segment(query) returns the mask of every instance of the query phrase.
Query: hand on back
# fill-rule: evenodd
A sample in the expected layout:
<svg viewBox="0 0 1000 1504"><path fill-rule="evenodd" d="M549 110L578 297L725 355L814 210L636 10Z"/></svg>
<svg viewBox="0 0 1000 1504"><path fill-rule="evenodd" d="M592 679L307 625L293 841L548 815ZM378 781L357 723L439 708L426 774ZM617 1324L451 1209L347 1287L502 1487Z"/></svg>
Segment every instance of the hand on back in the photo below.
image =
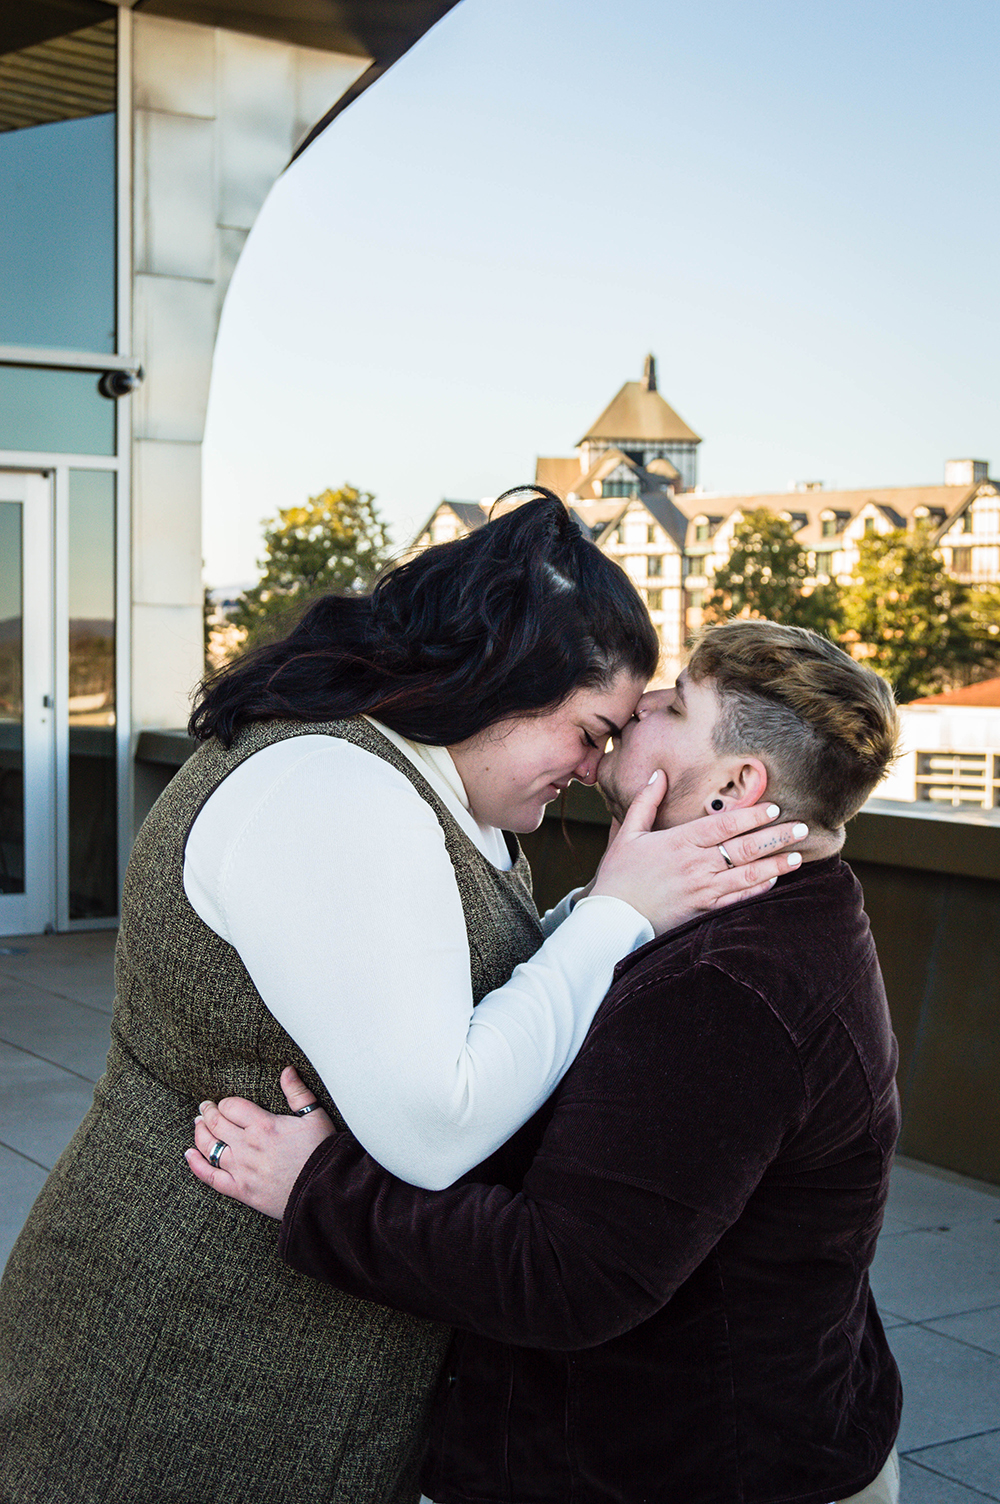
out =
<svg viewBox="0 0 1000 1504"><path fill-rule="evenodd" d="M185 1151L185 1158L196 1177L222 1194L279 1220L299 1173L316 1148L336 1130L326 1111L314 1107L315 1099L292 1067L286 1067L281 1076L281 1083L291 1114L272 1114L241 1097L226 1098L218 1104L203 1101L195 1126L195 1148Z"/></svg>

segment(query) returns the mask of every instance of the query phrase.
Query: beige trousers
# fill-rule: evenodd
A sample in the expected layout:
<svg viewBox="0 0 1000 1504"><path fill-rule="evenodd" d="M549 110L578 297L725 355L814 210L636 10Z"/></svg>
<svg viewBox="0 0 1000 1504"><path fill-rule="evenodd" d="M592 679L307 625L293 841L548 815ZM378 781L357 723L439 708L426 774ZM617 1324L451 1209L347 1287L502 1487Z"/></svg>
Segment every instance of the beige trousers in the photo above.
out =
<svg viewBox="0 0 1000 1504"><path fill-rule="evenodd" d="M894 1446L884 1467L876 1479L865 1489L845 1500L840 1501L840 1504L899 1504L900 1471L897 1452Z"/></svg>

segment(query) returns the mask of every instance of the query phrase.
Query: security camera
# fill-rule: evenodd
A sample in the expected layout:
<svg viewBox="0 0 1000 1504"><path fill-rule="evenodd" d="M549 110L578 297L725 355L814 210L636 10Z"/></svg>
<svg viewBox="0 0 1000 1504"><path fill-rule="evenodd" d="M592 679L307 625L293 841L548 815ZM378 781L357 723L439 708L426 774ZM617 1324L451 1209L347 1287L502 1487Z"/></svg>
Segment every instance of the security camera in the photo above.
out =
<svg viewBox="0 0 1000 1504"><path fill-rule="evenodd" d="M99 379L97 385L99 393L106 398L115 399L128 395L140 385L143 378L142 369L136 370L112 370L104 372Z"/></svg>

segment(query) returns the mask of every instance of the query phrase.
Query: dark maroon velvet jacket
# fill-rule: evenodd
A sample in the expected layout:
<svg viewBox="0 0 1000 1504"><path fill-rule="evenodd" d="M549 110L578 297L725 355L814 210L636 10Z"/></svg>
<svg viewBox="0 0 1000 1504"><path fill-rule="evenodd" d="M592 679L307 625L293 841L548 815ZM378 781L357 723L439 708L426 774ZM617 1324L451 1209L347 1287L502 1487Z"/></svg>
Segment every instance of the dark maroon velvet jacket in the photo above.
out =
<svg viewBox="0 0 1000 1504"><path fill-rule="evenodd" d="M330 1138L307 1163L289 1201L282 1232L282 1255L298 1269L359 1295L459 1327L438 1400L422 1487L439 1504L824 1504L860 1491L878 1474L896 1437L901 1403L900 1380L869 1292L868 1275L882 1218L898 1121L895 1042L859 887L847 865L832 857L781 880L770 893L653 941L622 962L573 1068L544 1109L496 1156L459 1185L432 1194L393 1179L347 1133Z"/></svg>

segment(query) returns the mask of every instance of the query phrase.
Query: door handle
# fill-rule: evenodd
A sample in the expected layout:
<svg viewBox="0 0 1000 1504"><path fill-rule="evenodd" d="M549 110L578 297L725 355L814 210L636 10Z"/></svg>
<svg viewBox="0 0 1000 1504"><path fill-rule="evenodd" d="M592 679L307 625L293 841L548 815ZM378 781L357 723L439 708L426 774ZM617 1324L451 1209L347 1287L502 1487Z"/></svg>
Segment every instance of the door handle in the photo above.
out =
<svg viewBox="0 0 1000 1504"><path fill-rule="evenodd" d="M45 694L42 698L42 702L43 708L50 709L54 709L54 697L50 694Z"/></svg>

